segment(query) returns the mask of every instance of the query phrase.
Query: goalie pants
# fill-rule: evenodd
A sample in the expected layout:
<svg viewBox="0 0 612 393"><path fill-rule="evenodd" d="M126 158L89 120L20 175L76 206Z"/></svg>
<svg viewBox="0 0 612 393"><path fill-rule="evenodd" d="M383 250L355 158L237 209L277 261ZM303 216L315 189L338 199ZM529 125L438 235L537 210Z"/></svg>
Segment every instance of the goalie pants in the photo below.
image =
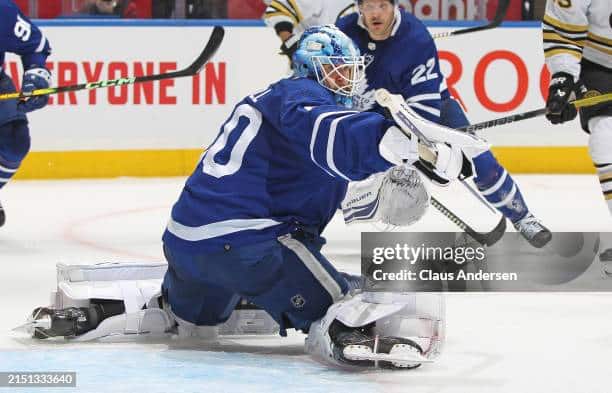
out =
<svg viewBox="0 0 612 393"><path fill-rule="evenodd" d="M281 327L281 335L286 335L286 329L291 327L307 332L312 322L323 317L330 306L343 297L348 290L348 283L343 277L320 252L324 239L318 236L306 236L301 233L283 236L276 240L229 250L220 254L192 255L164 246L164 252L169 265L162 287L163 293L172 310L179 318L200 326L212 326L225 322L241 298L246 299L269 313Z"/></svg>
<svg viewBox="0 0 612 393"><path fill-rule="evenodd" d="M517 185L505 169L498 162L490 150L473 159L475 170L475 176L474 181L479 190L488 202L514 223L526 216L528 212L528 208ZM459 104L451 97L442 101L441 108L441 124L451 128L457 128L469 125L469 122Z"/></svg>

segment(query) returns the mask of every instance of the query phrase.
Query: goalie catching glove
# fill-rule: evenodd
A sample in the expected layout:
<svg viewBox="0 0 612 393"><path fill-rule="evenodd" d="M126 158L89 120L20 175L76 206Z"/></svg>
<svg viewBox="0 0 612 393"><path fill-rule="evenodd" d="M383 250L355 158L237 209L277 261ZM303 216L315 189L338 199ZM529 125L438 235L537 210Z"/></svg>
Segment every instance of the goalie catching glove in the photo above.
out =
<svg viewBox="0 0 612 393"><path fill-rule="evenodd" d="M400 165L390 169L385 173L379 173L371 176L363 181L350 183L346 196L342 204L342 210L346 224L358 222L380 222L384 224L396 226L408 226L418 221L425 213L429 204L429 194L416 170L405 165Z"/></svg>

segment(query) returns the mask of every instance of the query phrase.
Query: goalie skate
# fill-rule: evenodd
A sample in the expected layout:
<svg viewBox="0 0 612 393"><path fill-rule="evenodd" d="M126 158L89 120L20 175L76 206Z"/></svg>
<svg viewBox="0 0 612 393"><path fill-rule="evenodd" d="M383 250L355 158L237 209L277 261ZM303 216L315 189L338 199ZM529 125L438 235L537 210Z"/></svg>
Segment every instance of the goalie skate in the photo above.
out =
<svg viewBox="0 0 612 393"><path fill-rule="evenodd" d="M72 338L87 332L95 328L97 324L97 312L92 308L80 308L72 307L62 310L58 310L45 307L39 307L34 310L27 323L14 330L24 330L34 338L40 339L44 339L52 337L61 337Z"/></svg>
<svg viewBox="0 0 612 393"><path fill-rule="evenodd" d="M369 361L390 363L394 368L405 368L409 369L418 367L423 363L430 363L434 361L422 356L419 350L414 343L406 344L394 344L388 353L374 353L369 346L359 345L349 345L344 350L344 357L353 361ZM389 338L380 338L384 340Z"/></svg>
<svg viewBox="0 0 612 393"><path fill-rule="evenodd" d="M336 360L352 365L367 366L377 365L383 368L392 368L411 369L419 367L422 363L433 362L422 355L422 349L414 341L404 338L375 335L372 332L374 324L359 328L351 328L338 321L334 321L330 328L329 334L334 347L333 352Z"/></svg>

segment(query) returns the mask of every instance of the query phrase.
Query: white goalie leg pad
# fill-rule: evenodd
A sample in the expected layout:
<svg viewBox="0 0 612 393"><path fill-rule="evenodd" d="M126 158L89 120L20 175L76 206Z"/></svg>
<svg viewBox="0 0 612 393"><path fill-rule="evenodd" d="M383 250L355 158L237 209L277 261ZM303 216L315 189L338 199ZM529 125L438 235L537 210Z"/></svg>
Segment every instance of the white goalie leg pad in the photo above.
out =
<svg viewBox="0 0 612 393"><path fill-rule="evenodd" d="M219 334L225 336L256 335L276 335L280 332L280 327L276 321L272 318L269 313L244 299L241 299L228 320L219 326Z"/></svg>
<svg viewBox="0 0 612 393"><path fill-rule="evenodd" d="M362 293L334 304L329 309L325 316L311 325L305 348L311 356L338 364L334 357L334 344L329 334L330 327L335 319L350 327L362 327L375 322L374 331L377 337L397 337L410 340L419 345L423 351L422 355L413 346L401 344L397 345L388 353L379 353L368 346L348 345L344 350L344 356L352 360L386 361L405 365L432 362L440 354L443 338L443 313L444 305L439 294L430 294Z"/></svg>
<svg viewBox="0 0 612 393"><path fill-rule="evenodd" d="M161 263L138 264L134 263L104 263L95 265L57 265L57 289L52 298L52 307L59 309L71 307L89 307L91 299L116 300L124 301L125 313L107 318L100 323L97 328L75 339L79 341L83 341L116 335L151 334L160 334L169 331L175 324L172 317L157 304L161 293L161 284L168 265Z"/></svg>
<svg viewBox="0 0 612 393"><path fill-rule="evenodd" d="M442 352L445 340L445 327L446 323L444 294L434 292L404 293L388 292L366 292L362 294L365 302L379 304L393 304L403 306L398 312L378 319L375 329L376 333L384 336L397 335L412 340L422 348L424 356L430 360L435 360Z"/></svg>
<svg viewBox="0 0 612 393"><path fill-rule="evenodd" d="M141 335L165 337L172 333L176 324L172 317L164 310L159 308L148 308L136 312L126 313L107 318L100 323L95 329L74 338L73 341L88 341L111 337Z"/></svg>

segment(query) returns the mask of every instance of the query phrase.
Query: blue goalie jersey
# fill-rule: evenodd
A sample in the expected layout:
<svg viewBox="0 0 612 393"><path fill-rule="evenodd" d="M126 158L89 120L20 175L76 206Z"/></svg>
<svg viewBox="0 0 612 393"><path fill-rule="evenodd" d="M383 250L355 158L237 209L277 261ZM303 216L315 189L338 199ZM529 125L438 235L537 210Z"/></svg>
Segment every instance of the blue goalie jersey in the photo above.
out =
<svg viewBox="0 0 612 393"><path fill-rule="evenodd" d="M248 97L239 102L189 179L172 211L172 216L164 236L164 243L188 253L219 252L234 247L275 239L301 226L312 228L320 234L340 206L349 181L363 179L373 173L384 171L393 165L380 156L378 146L385 132L394 124L376 113L358 113L336 105L333 94L314 81L306 78L292 78L279 81L260 93Z"/></svg>
<svg viewBox="0 0 612 393"><path fill-rule="evenodd" d="M20 56L24 69L36 67L44 67L47 58L50 54L51 50L49 42L42 33L27 17L22 14L14 2L7 0L0 0L0 93L10 93L15 91L15 87L11 79L5 75L3 68L5 59L5 53L9 52ZM25 114L17 110L17 100L6 101L0 102L0 125L16 120L26 120Z"/></svg>
<svg viewBox="0 0 612 393"><path fill-rule="evenodd" d="M387 40L377 41L371 39L358 14L352 14L337 21L335 25L354 41L366 59L366 80L363 84L359 96L355 101L356 107L361 110L381 110L374 100L374 90L381 88L385 88L394 94L401 94L415 111L426 119L440 123L441 91L448 96L446 89L444 77L440 71L437 49L433 40L423 23L411 14L404 11L397 10L391 35Z"/></svg>

